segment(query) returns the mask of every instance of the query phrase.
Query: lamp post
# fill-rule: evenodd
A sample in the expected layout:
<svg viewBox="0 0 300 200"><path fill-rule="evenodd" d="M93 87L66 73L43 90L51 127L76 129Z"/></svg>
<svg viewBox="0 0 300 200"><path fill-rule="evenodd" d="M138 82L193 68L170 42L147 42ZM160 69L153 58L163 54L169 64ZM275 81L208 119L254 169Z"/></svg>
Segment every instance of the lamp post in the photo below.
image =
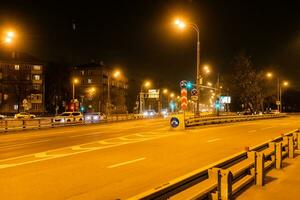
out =
<svg viewBox="0 0 300 200"><path fill-rule="evenodd" d="M280 77L278 75L277 77L277 101L276 103L278 112L282 112L282 86L286 87L290 84L286 81L283 81L281 85ZM267 78L271 79L273 77L273 73L269 72L267 72L266 75Z"/></svg>
<svg viewBox="0 0 300 200"><path fill-rule="evenodd" d="M107 101L106 108L107 116L110 115L110 106L111 102L110 91L110 75L108 75L108 81L107 88L108 86L107 91ZM115 70L113 73L113 77L115 78L119 78L121 74L122 73L118 70Z"/></svg>
<svg viewBox="0 0 300 200"><path fill-rule="evenodd" d="M199 27L194 23L189 23L189 26L196 32L197 38L197 63L196 80L196 86L198 93L198 97L196 107L196 111L195 115L198 116L199 116L200 113L199 112L200 94L200 86L202 83L202 77L200 71L200 34ZM174 23L176 24L179 29L183 29L186 28L186 23L183 21L179 19L176 19ZM209 73L209 69L207 67L206 72Z"/></svg>
<svg viewBox="0 0 300 200"><path fill-rule="evenodd" d="M141 115L144 111L144 105L145 101L144 103L144 97L143 88L144 86L147 90L151 85L151 82L149 81L145 81L141 86L139 102L140 112Z"/></svg>
<svg viewBox="0 0 300 200"><path fill-rule="evenodd" d="M80 81L76 78L74 78L72 82L72 97L73 109L72 109L74 113L75 109L75 84L76 84Z"/></svg>

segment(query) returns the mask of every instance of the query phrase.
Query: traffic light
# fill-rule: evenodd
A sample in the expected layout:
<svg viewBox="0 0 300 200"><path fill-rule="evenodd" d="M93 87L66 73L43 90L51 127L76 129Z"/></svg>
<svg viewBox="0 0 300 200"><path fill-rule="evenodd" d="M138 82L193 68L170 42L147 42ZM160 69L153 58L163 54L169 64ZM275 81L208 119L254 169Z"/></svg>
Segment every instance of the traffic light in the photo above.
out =
<svg viewBox="0 0 300 200"><path fill-rule="evenodd" d="M215 103L215 106L216 110L220 110L221 106L219 99L217 99Z"/></svg>
<svg viewBox="0 0 300 200"><path fill-rule="evenodd" d="M84 106L81 106L80 109L81 112L84 112L85 110Z"/></svg>
<svg viewBox="0 0 300 200"><path fill-rule="evenodd" d="M190 90L191 89L193 88L193 84L189 81L188 83L187 81L186 88Z"/></svg>

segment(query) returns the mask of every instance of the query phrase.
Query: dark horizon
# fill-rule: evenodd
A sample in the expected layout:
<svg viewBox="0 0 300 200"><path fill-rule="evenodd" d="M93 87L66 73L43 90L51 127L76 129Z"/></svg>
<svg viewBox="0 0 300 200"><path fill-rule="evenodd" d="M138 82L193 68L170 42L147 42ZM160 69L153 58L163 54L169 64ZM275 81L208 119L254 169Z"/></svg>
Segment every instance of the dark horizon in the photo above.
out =
<svg viewBox="0 0 300 200"><path fill-rule="evenodd" d="M20 33L15 48L47 61L65 61L77 64L87 63L93 60L103 60L107 65L120 66L129 77L133 77L138 80L148 78L168 84L175 89L181 79L193 80L196 66L196 36L193 30L187 30L181 33L175 30L171 23L175 16L179 14L187 17L199 25L201 41L201 64L211 64L214 80L217 73L226 74L235 55L242 51L251 56L254 65L260 69L273 70L285 78L289 79L294 87L300 84L298 77L300 73L297 65L300 61L300 19L297 3L284 4L271 1L262 3L254 2L249 3L234 1L229 2L222 1L218 3L207 1L190 1L150 1L129 3L124 1L108 3L102 2L98 4L88 3L60 3L56 2L39 4L28 1L26 3L18 2L2 3L0 10L0 20L1 28L10 26Z"/></svg>

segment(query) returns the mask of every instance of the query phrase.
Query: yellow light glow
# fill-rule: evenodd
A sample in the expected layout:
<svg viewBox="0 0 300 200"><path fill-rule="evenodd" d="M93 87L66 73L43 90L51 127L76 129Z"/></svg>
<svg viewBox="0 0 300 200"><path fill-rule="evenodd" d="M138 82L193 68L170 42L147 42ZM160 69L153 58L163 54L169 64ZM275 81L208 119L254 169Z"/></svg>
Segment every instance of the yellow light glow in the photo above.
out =
<svg viewBox="0 0 300 200"><path fill-rule="evenodd" d="M186 27L186 23L179 19L176 19L174 22L175 25L180 29L184 29Z"/></svg>
<svg viewBox="0 0 300 200"><path fill-rule="evenodd" d="M12 38L8 37L6 37L4 41L6 43L12 43Z"/></svg>
<svg viewBox="0 0 300 200"><path fill-rule="evenodd" d="M284 81L283 84L284 86L288 86L289 84L289 82L288 81Z"/></svg>
<svg viewBox="0 0 300 200"><path fill-rule="evenodd" d="M176 95L173 93L171 93L170 96L172 98Z"/></svg>
<svg viewBox="0 0 300 200"><path fill-rule="evenodd" d="M149 88L151 86L151 82L150 81L147 81L144 83L144 87Z"/></svg>
<svg viewBox="0 0 300 200"><path fill-rule="evenodd" d="M8 32L7 33L7 37L11 37L10 38L14 37L14 32L10 31Z"/></svg>
<svg viewBox="0 0 300 200"><path fill-rule="evenodd" d="M212 83L211 82L207 82L208 87L209 86L212 86Z"/></svg>
<svg viewBox="0 0 300 200"><path fill-rule="evenodd" d="M177 96L177 99L180 99L180 96Z"/></svg>
<svg viewBox="0 0 300 200"><path fill-rule="evenodd" d="M269 72L267 73L266 74L267 78L272 78L273 76L274 75L270 72Z"/></svg>
<svg viewBox="0 0 300 200"><path fill-rule="evenodd" d="M114 78L118 78L121 74L122 73L118 70L116 70L113 74Z"/></svg>
<svg viewBox="0 0 300 200"><path fill-rule="evenodd" d="M73 81L74 84L76 84L80 81L76 78L74 78Z"/></svg>
<svg viewBox="0 0 300 200"><path fill-rule="evenodd" d="M168 93L168 89L164 89L163 92L163 94L167 94Z"/></svg>
<svg viewBox="0 0 300 200"><path fill-rule="evenodd" d="M90 88L90 92L92 93L96 91L95 87L91 87L93 88Z"/></svg>

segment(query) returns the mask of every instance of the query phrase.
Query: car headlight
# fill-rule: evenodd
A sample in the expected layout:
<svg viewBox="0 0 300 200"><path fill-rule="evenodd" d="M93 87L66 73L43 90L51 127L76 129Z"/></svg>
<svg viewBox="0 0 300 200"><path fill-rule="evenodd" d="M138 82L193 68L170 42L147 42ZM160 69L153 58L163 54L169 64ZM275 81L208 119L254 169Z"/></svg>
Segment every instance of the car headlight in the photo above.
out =
<svg viewBox="0 0 300 200"><path fill-rule="evenodd" d="M86 118L84 118L88 121L91 120L91 116L86 116Z"/></svg>
<svg viewBox="0 0 300 200"><path fill-rule="evenodd" d="M153 116L155 114L152 112L150 112L150 116Z"/></svg>
<svg viewBox="0 0 300 200"><path fill-rule="evenodd" d="M63 118L60 120L63 124L65 121L65 119Z"/></svg>
<svg viewBox="0 0 300 200"><path fill-rule="evenodd" d="M93 116L93 120L99 120L99 116Z"/></svg>
<svg viewBox="0 0 300 200"><path fill-rule="evenodd" d="M148 112L144 112L144 114L143 112L144 116L148 116L149 115Z"/></svg>

